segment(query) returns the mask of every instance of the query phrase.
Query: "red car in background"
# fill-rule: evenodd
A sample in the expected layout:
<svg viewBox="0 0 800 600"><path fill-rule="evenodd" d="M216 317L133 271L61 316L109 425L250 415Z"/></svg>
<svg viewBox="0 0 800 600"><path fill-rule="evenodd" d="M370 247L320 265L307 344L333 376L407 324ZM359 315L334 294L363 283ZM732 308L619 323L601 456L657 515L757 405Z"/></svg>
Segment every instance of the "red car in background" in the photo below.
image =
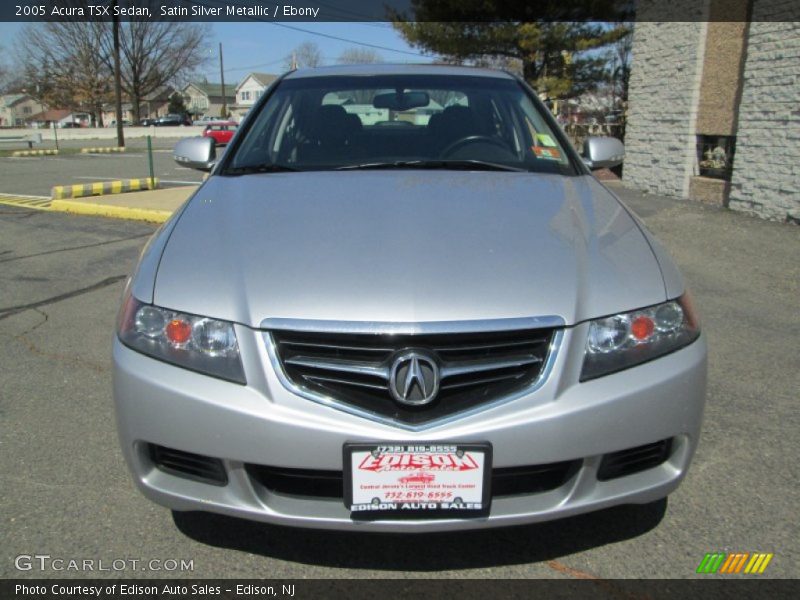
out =
<svg viewBox="0 0 800 600"><path fill-rule="evenodd" d="M223 121L219 122L213 122L208 124L203 132L203 137L209 137L214 139L216 145L224 145L229 143L233 136L238 126L238 123L231 121Z"/></svg>

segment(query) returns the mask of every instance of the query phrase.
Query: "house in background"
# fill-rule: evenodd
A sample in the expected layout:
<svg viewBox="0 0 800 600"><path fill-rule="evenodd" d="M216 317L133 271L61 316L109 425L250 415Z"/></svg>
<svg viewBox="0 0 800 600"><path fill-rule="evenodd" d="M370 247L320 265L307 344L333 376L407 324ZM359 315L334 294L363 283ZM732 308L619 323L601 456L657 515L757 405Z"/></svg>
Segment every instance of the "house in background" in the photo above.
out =
<svg viewBox="0 0 800 600"><path fill-rule="evenodd" d="M140 108L140 119L148 118L153 119L168 114L168 108L171 96L178 91L171 86L167 85L162 87L146 96Z"/></svg>
<svg viewBox="0 0 800 600"><path fill-rule="evenodd" d="M108 103L103 105L103 124L105 127L109 127L116 122L116 111L114 103ZM133 119L132 107L131 103L123 101L122 106L122 117L123 123L132 123ZM147 118L143 114L141 118Z"/></svg>
<svg viewBox="0 0 800 600"><path fill-rule="evenodd" d="M203 116L222 117L223 97L222 85L218 83L198 82L193 82L186 85L181 92L184 98L184 102L190 115L196 119ZM235 99L235 94L232 86L225 86L224 103L228 112Z"/></svg>
<svg viewBox="0 0 800 600"><path fill-rule="evenodd" d="M145 96L140 105L140 120L148 118L153 119L168 114L169 99L177 90L170 86L164 86L154 92ZM103 125L107 127L116 122L115 104L111 102L103 105ZM133 123L134 119L133 115L132 104L125 97L122 104L123 122Z"/></svg>
<svg viewBox="0 0 800 600"><path fill-rule="evenodd" d="M0 97L0 127L26 127L31 116L42 111L42 107L40 103L29 96L25 94L7 94Z"/></svg>
<svg viewBox="0 0 800 600"><path fill-rule="evenodd" d="M28 121L33 126L37 128L49 128L56 127L60 128L69 127L88 127L90 120L89 114L80 112L75 112L68 109L48 109L31 115Z"/></svg>
<svg viewBox="0 0 800 600"><path fill-rule="evenodd" d="M233 117L240 119L245 116L271 83L277 79L277 75L253 72L246 76L235 89L235 103L230 108Z"/></svg>

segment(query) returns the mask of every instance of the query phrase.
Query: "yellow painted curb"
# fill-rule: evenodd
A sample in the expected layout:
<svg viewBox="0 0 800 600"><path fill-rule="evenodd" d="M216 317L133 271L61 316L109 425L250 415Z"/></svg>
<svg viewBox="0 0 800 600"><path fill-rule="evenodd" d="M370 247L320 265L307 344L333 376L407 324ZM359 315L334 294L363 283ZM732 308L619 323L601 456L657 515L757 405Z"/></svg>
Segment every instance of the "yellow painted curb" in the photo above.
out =
<svg viewBox="0 0 800 600"><path fill-rule="evenodd" d="M59 150L53 149L47 149L45 150L32 150L16 151L12 152L11 156L14 157L43 156L55 155L59 154Z"/></svg>
<svg viewBox="0 0 800 600"><path fill-rule="evenodd" d="M122 153L126 152L126 147L91 147L87 148L83 148L79 151L84 154L87 153Z"/></svg>
<svg viewBox="0 0 800 600"><path fill-rule="evenodd" d="M117 194L127 192L149 190L153 190L159 188L159 179L157 178L138 178L133 179L99 182L61 186L54 186L51 190L51 199L58 200L100 195Z"/></svg>
<svg viewBox="0 0 800 600"><path fill-rule="evenodd" d="M56 211L66 212L76 214L101 216L124 219L145 221L159 223L163 223L172 215L171 211L116 206L68 200L53 200L50 209Z"/></svg>

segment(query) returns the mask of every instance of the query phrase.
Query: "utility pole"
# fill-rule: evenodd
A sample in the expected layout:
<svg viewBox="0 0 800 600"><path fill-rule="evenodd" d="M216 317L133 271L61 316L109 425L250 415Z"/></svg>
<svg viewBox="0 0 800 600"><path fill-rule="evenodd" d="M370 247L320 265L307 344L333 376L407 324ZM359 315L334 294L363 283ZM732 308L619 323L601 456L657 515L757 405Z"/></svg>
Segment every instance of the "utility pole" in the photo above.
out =
<svg viewBox="0 0 800 600"><path fill-rule="evenodd" d="M223 63L223 55L222 44L220 41L219 46L220 74L221 78L222 98L222 111L221 118L226 119L227 117L227 111L226 98L225 85Z"/></svg>
<svg viewBox="0 0 800 600"><path fill-rule="evenodd" d="M297 67L296 53L294 50L292 53L292 58L291 69L296 71Z"/></svg>
<svg viewBox="0 0 800 600"><path fill-rule="evenodd" d="M119 17L112 8L114 64L115 90L117 144L120 148L125 146L124 138L122 112L121 83L120 50L119 28L120 26ZM115 8L118 2L114 0L113 5Z"/></svg>

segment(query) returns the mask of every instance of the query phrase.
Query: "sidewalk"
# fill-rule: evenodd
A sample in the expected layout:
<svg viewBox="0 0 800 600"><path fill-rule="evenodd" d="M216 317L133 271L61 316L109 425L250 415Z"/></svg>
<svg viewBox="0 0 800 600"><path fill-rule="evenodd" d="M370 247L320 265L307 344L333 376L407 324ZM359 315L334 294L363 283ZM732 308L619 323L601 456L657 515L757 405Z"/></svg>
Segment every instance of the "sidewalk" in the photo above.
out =
<svg viewBox="0 0 800 600"><path fill-rule="evenodd" d="M147 191L123 193L62 200L53 200L51 204L51 210L77 214L102 216L161 223L167 220L176 209L182 205L197 188L197 186L186 186Z"/></svg>

